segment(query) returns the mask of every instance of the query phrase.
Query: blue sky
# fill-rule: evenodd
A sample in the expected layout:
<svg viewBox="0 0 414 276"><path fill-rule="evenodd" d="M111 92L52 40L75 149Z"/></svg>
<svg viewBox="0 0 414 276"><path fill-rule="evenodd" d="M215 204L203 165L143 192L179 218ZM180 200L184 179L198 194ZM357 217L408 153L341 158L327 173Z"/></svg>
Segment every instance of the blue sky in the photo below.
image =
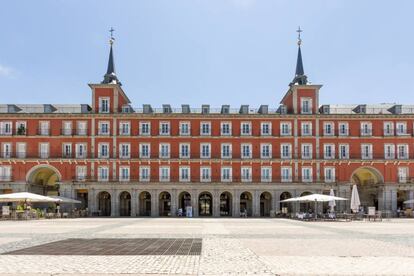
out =
<svg viewBox="0 0 414 276"><path fill-rule="evenodd" d="M91 94L87 83L97 83L102 80L106 69L108 54L108 28L114 26L116 41L114 46L117 74L134 106L138 107L145 103L158 107L168 102L176 107L185 102L197 107L205 103L217 107L224 103L236 107L244 103L254 107L264 103L276 108L294 75L297 51L295 31L299 24L304 31L302 49L305 72L312 83L324 85L320 95L320 103L378 103L387 102L414 103L411 99L414 58L413 51L414 1L342 1L326 0L306 1L240 0L185 0L111 1L63 0L27 1L3 1L0 13L1 32L0 61L0 79L1 103L90 103Z"/></svg>

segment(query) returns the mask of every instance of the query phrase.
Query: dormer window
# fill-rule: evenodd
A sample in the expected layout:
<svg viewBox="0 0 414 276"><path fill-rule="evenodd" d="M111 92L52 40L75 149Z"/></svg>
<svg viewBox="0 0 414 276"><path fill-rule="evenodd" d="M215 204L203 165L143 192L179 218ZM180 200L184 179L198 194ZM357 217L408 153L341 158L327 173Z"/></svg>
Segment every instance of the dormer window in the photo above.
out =
<svg viewBox="0 0 414 276"><path fill-rule="evenodd" d="M99 113L109 113L110 99L107 97L100 97L99 100Z"/></svg>
<svg viewBox="0 0 414 276"><path fill-rule="evenodd" d="M312 99L310 98L301 98L301 113L304 114L311 114L312 112Z"/></svg>

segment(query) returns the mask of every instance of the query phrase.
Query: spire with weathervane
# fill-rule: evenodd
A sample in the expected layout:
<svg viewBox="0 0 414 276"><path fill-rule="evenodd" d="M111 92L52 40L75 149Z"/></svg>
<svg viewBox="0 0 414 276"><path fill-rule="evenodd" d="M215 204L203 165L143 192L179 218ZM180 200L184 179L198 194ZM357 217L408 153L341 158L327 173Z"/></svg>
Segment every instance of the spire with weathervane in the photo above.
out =
<svg viewBox="0 0 414 276"><path fill-rule="evenodd" d="M104 79L102 82L102 84L117 84L122 85L120 81L118 79L115 72L115 67L113 53L113 44L115 40L115 39L113 36L114 29L112 28L109 30L110 34L110 41L109 39L110 46L110 50L108 64L107 71L105 75L104 74Z"/></svg>
<svg viewBox="0 0 414 276"><path fill-rule="evenodd" d="M302 60L301 47L302 40L301 39L301 33L302 31L299 26L297 31L298 35L298 43L297 41L298 47L298 52L296 68L295 76L293 80L290 84L291 85L297 84L298 85L306 85L307 83L307 77L304 72L303 64Z"/></svg>

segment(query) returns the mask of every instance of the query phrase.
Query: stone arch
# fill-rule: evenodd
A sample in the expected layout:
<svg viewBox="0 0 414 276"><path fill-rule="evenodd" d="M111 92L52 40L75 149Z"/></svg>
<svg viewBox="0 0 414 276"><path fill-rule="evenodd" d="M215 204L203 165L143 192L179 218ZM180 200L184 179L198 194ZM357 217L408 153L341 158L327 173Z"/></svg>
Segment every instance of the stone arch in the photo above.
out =
<svg viewBox="0 0 414 276"><path fill-rule="evenodd" d="M29 189L30 191L38 194L49 195L58 195L59 188L58 185L62 178L61 174L57 168L48 164L41 164L33 167L27 172L26 177L26 183L28 183L30 188Z"/></svg>
<svg viewBox="0 0 414 276"><path fill-rule="evenodd" d="M192 207L191 200L191 195L190 193L186 191L183 191L179 194L178 199L178 207L180 211L181 209L181 214L182 216L186 216L187 214L187 209L191 207ZM188 212L191 212L189 209Z"/></svg>
<svg viewBox="0 0 414 276"><path fill-rule="evenodd" d="M260 216L263 217L270 217L270 212L272 209L272 196L270 192L264 191L266 192L261 193L260 198Z"/></svg>
<svg viewBox="0 0 414 276"><path fill-rule="evenodd" d="M201 192L198 197L199 203L199 216L212 216L213 208L213 197L211 193L209 192L203 191L205 192Z"/></svg>
<svg viewBox="0 0 414 276"><path fill-rule="evenodd" d="M131 216L131 195L129 192L125 191L124 191L119 194L119 206L120 216Z"/></svg>
<svg viewBox="0 0 414 276"><path fill-rule="evenodd" d="M110 216L111 214L111 195L109 192L105 191L102 191L97 194L98 210L99 217L100 216Z"/></svg>
<svg viewBox="0 0 414 276"><path fill-rule="evenodd" d="M232 216L233 206L232 204L233 202L233 196L230 192L226 191L220 194L220 216Z"/></svg>
<svg viewBox="0 0 414 276"><path fill-rule="evenodd" d="M280 209L282 213L286 215L286 214L291 213L292 213L292 203L284 202L280 202ZM280 194L280 201L285 200L291 198L292 198L292 194L289 192L285 191Z"/></svg>
<svg viewBox="0 0 414 276"><path fill-rule="evenodd" d="M253 197L251 192L245 191L240 194L240 212L241 214L245 214L249 217L252 216Z"/></svg>
<svg viewBox="0 0 414 276"><path fill-rule="evenodd" d="M152 199L151 195L152 194L147 191L142 191L139 195L139 215L142 216L151 216L151 199Z"/></svg>
<svg viewBox="0 0 414 276"><path fill-rule="evenodd" d="M171 195L169 192L165 191L164 191L159 194L159 215L162 216L171 216Z"/></svg>
<svg viewBox="0 0 414 276"><path fill-rule="evenodd" d="M364 208L371 206L378 208L378 200L380 191L378 186L384 182L383 176L380 171L375 168L371 167L358 167L351 175L351 183L356 184L357 186L360 198L361 204ZM352 184L349 188L352 189Z"/></svg>

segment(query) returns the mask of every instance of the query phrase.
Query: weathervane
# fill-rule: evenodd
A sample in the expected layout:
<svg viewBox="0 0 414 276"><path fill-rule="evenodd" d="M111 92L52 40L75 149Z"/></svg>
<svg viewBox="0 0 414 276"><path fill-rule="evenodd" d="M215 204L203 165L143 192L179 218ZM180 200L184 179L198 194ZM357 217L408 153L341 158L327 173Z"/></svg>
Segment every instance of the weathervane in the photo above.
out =
<svg viewBox="0 0 414 276"><path fill-rule="evenodd" d="M299 46L300 46L302 41L301 38L301 32L303 32L303 30L301 30L300 26L299 26L296 32L298 33L298 43L297 41L298 45Z"/></svg>
<svg viewBox="0 0 414 276"><path fill-rule="evenodd" d="M110 31L109 29L110 35L110 40L109 41L111 45L114 43L115 38L113 37L113 33L115 30L111 27Z"/></svg>

